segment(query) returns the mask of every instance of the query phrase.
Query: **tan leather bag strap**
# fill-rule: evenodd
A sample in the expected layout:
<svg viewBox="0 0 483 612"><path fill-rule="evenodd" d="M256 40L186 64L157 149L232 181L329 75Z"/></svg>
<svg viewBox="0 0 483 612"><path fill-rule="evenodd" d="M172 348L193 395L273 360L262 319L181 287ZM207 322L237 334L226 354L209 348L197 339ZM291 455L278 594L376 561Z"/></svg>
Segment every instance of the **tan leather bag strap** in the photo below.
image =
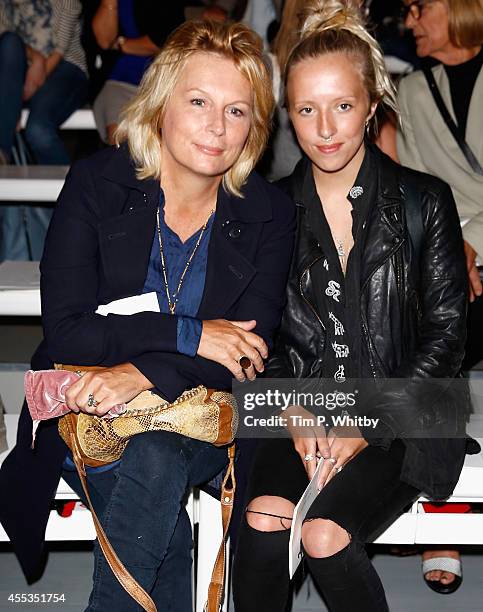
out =
<svg viewBox="0 0 483 612"><path fill-rule="evenodd" d="M75 430L70 432L72 454L92 516L99 544L107 561L118 581L134 600L147 612L157 612L156 606L149 595L129 573L114 551L105 533L93 507L88 490L85 470L78 445ZM234 471L235 443L228 447L229 464L223 480L221 496L222 522L223 533L222 540L213 569L211 580L208 591L208 598L205 608L206 612L220 612L222 603L224 590L225 564L225 545L233 507L236 484ZM71 422L69 418L69 427L71 427Z"/></svg>
<svg viewBox="0 0 483 612"><path fill-rule="evenodd" d="M117 556L108 539L96 514L91 501L87 485L85 469L80 454L75 433L71 431L71 448L75 464L87 499L92 516L99 544L107 561L118 581L134 600L147 612L157 612L157 608L152 599L149 595L130 574Z"/></svg>
<svg viewBox="0 0 483 612"><path fill-rule="evenodd" d="M231 517L233 508L236 485L234 469L235 449L234 443L228 447L228 452L229 464L222 484L221 499L221 504L223 535L219 550L216 558L208 591L208 598L205 607L205 612L220 612L222 605L224 590L225 566L225 546Z"/></svg>

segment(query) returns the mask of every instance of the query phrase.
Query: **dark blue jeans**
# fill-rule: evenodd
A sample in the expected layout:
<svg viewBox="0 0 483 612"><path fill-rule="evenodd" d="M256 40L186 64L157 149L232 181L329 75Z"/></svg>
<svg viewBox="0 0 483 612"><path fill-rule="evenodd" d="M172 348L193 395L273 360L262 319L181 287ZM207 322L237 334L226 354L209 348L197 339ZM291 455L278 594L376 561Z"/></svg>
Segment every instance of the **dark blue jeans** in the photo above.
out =
<svg viewBox="0 0 483 612"><path fill-rule="evenodd" d="M59 126L78 108L84 103L87 95L87 77L78 67L62 59L58 65L45 82L26 104L30 111L25 131L25 138L36 163L46 165L68 165L70 160L58 132ZM21 38L14 32L5 32L0 37L0 149L7 160L11 160L11 154L17 124L23 104L22 94L27 67L25 46ZM0 206L0 260L40 260L42 254L45 237L53 211L53 207L45 206L39 207L18 205L12 206Z"/></svg>
<svg viewBox="0 0 483 612"><path fill-rule="evenodd" d="M45 165L66 165L70 163L68 155L58 133L59 126L78 108L84 104L87 94L87 77L75 64L62 60L26 105L31 110L25 130L25 136L36 162ZM23 104L22 95L27 66L25 46L21 38L14 32L5 32L0 37L0 148L7 158L10 158L17 123Z"/></svg>
<svg viewBox="0 0 483 612"><path fill-rule="evenodd" d="M149 432L132 437L123 454L121 463L113 469L99 473L91 472L88 476L88 484L94 508L115 551L127 569L152 597L159 612L192 612L191 575L191 555L192 541L191 528L184 504L189 488L208 481L228 463L226 449L168 432ZM95 561L93 578L94 582L86 612L105 612L113 610L132 612L142 610L117 581L96 542L94 551ZM62 476L79 495L84 498L77 473L64 470Z"/></svg>

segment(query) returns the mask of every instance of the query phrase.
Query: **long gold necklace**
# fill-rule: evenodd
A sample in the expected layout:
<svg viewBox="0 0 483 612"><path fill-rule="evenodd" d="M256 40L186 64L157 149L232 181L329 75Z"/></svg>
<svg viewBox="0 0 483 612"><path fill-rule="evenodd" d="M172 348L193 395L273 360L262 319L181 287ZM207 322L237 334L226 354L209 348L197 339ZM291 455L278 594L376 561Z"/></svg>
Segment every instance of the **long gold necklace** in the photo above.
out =
<svg viewBox="0 0 483 612"><path fill-rule="evenodd" d="M210 210L210 214L202 227L201 231L194 248L189 258L181 275L176 292L174 295L174 299L172 302L171 299L167 277L166 267L161 234L160 215L160 210L158 206L157 211L157 227L159 244L160 250L161 262L167 299L170 314L174 314L185 275L198 248L212 214L214 213L214 209Z"/></svg>

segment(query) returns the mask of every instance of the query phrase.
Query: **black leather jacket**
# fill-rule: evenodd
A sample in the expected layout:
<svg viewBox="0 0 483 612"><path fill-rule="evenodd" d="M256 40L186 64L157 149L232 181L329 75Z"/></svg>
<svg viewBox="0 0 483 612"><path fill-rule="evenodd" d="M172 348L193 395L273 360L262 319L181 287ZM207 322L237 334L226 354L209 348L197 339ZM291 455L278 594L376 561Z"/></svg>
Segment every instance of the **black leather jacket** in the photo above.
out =
<svg viewBox="0 0 483 612"><path fill-rule="evenodd" d="M374 147L378 171L378 194L367 220L367 236L361 260L360 307L363 361L367 368L362 376L380 378L452 378L458 375L463 357L466 334L467 277L460 224L450 187L437 178L399 166ZM321 376L325 337L325 329L318 313L312 268L324 255L308 224L308 215L301 195L304 173L311 170L307 160L301 160L292 175L278 184L293 197L297 205L298 230L287 290L287 303L273 354L266 369L267 377L292 378L311 378ZM466 453L478 452L479 445L463 433L467 414L459 414L459 436L452 439L411 437L411 423L416 429L425 417L424 407L400 395L392 398L387 394L371 408L371 416L379 416L383 424L384 439L369 441L387 448L392 438L402 438L407 446L401 479L438 500L450 495L456 485ZM421 194L424 235L420 256L420 276L417 280L410 260L413 253L406 226L404 192L404 184L410 184ZM450 398L444 407L446 411L452 407Z"/></svg>

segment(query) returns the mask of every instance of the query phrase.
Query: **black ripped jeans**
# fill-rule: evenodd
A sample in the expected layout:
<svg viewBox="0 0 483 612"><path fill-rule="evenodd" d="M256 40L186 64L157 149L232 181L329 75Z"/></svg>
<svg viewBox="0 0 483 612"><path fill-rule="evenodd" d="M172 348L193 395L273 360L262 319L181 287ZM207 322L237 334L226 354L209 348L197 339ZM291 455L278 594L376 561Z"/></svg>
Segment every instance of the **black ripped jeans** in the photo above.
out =
<svg viewBox="0 0 483 612"><path fill-rule="evenodd" d="M411 503L419 496L421 491L399 480L405 451L404 443L396 439L388 451L369 445L346 465L322 490L307 513L306 520L318 518L330 519L345 529L351 537L350 543L334 555L322 558L305 557L311 574L323 595L330 612L347 612L352 609L361 612L386 612L388 608L382 583L365 550L364 544L374 539ZM289 530L282 529L272 532L262 532L251 527L244 517L234 561L233 587L235 612L285 612L289 596L288 553ZM296 504L309 482L303 464L290 439L264 440L258 448L254 463L249 487L248 502L260 496L275 496L285 498Z"/></svg>

